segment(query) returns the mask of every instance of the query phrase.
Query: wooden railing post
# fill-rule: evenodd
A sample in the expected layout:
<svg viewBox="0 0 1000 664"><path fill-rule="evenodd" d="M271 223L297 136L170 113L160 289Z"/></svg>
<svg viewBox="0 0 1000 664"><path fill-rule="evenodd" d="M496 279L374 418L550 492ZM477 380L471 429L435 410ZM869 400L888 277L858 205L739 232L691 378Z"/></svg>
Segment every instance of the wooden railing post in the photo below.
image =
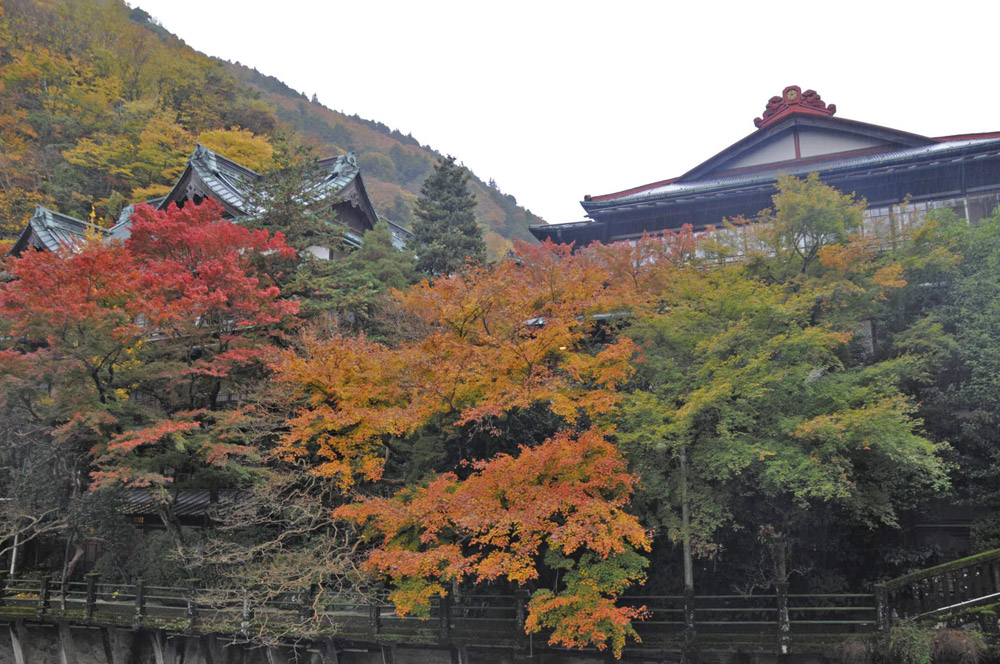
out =
<svg viewBox="0 0 1000 664"><path fill-rule="evenodd" d="M369 613L370 623L372 627L373 634L378 635L381 630L381 608L379 599L376 597L370 605Z"/></svg>
<svg viewBox="0 0 1000 664"><path fill-rule="evenodd" d="M987 595L986 570L986 565L981 563L970 569L970 574L972 577L972 586L974 590L973 595L975 597L981 597Z"/></svg>
<svg viewBox="0 0 1000 664"><path fill-rule="evenodd" d="M85 575L86 583L86 593L84 611L86 621L92 621L96 605L98 580L100 575L96 573L89 573Z"/></svg>
<svg viewBox="0 0 1000 664"><path fill-rule="evenodd" d="M963 601L967 599L967 586L965 570L963 569L959 569L949 573L954 581L954 589L955 589L953 601L955 603Z"/></svg>
<svg viewBox="0 0 1000 664"><path fill-rule="evenodd" d="M246 638L248 638L253 616L251 593L249 589L244 589L242 603L240 629L241 634Z"/></svg>
<svg viewBox="0 0 1000 664"><path fill-rule="evenodd" d="M0 570L0 606L3 606L5 594L7 589L8 573L6 570Z"/></svg>
<svg viewBox="0 0 1000 664"><path fill-rule="evenodd" d="M51 580L50 576L46 575L40 578L40 584L36 616L41 617L48 611L50 604L50 588Z"/></svg>
<svg viewBox="0 0 1000 664"><path fill-rule="evenodd" d="M303 623L307 621L314 613L313 608L313 604L317 588L316 584L312 584L309 588L301 593L299 598L298 613L299 621Z"/></svg>
<svg viewBox="0 0 1000 664"><path fill-rule="evenodd" d="M934 604L933 609L948 605L945 597L943 580L941 575L936 575L931 578L931 596Z"/></svg>
<svg viewBox="0 0 1000 664"><path fill-rule="evenodd" d="M187 579L186 602L186 616L188 620L188 629L193 629L197 621L198 616L197 595L200 579L195 578Z"/></svg>
<svg viewBox="0 0 1000 664"><path fill-rule="evenodd" d="M515 593L515 619L518 632L523 635L526 622L526 613L527 609L528 595L526 591L519 587Z"/></svg>
<svg viewBox="0 0 1000 664"><path fill-rule="evenodd" d="M880 583L874 585L874 593L876 613L876 627L879 632L884 632L890 627L890 621L888 599L888 592L885 584Z"/></svg>
<svg viewBox="0 0 1000 664"><path fill-rule="evenodd" d="M960 597L959 579L953 571L949 571L944 574L945 578L947 590L946 605L950 605L958 602Z"/></svg>
<svg viewBox="0 0 1000 664"><path fill-rule="evenodd" d="M529 647L529 636L525 630L527 613L527 607L530 597L529 593L524 587L518 586L515 591L513 599L514 603L514 613L515 627L514 644L516 652L520 653L519 657L523 656ZM519 661L516 656L515 661Z"/></svg>
<svg viewBox="0 0 1000 664"><path fill-rule="evenodd" d="M447 593L440 597L439 604L439 614L438 635L441 640L446 640L449 636L451 621L451 611L452 599L451 594Z"/></svg>
<svg viewBox="0 0 1000 664"><path fill-rule="evenodd" d="M135 588L135 600L133 618L133 625L136 630L141 626L142 620L145 614L145 604L146 600L145 593L145 585L143 579L138 579Z"/></svg>
<svg viewBox="0 0 1000 664"><path fill-rule="evenodd" d="M778 623L778 644L780 655L788 654L791 642L790 619L788 601L788 582L776 582L775 585Z"/></svg>

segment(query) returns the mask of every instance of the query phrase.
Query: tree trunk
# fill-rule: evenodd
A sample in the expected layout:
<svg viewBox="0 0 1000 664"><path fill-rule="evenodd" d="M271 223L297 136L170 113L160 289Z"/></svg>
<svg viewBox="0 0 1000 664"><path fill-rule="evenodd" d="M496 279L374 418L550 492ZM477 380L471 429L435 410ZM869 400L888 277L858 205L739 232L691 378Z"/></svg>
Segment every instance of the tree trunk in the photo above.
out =
<svg viewBox="0 0 1000 664"><path fill-rule="evenodd" d="M18 555L20 548L20 543L19 532L15 532L13 544L10 550L10 563L9 574L11 578L15 578L16 576L18 561Z"/></svg>
<svg viewBox="0 0 1000 664"><path fill-rule="evenodd" d="M72 557L68 559L64 565L63 574L63 578L67 579L71 578L79 561L83 558L86 550L84 545L79 543L75 545Z"/></svg>
<svg viewBox="0 0 1000 664"><path fill-rule="evenodd" d="M168 497L167 501L156 500L156 506L158 514L163 522L166 529L173 539L175 548L180 560L182 566L187 567L183 559L183 555L184 541L182 529L178 518L173 510Z"/></svg>
<svg viewBox="0 0 1000 664"><path fill-rule="evenodd" d="M775 564L775 580L779 583L787 583L789 576L787 569L787 543L783 535L776 534L772 542L772 546Z"/></svg>
<svg viewBox="0 0 1000 664"><path fill-rule="evenodd" d="M681 445L679 454L680 464L681 499L682 531L683 564L684 586L686 593L693 593L694 588L690 525L690 506L688 492L687 460L686 447Z"/></svg>

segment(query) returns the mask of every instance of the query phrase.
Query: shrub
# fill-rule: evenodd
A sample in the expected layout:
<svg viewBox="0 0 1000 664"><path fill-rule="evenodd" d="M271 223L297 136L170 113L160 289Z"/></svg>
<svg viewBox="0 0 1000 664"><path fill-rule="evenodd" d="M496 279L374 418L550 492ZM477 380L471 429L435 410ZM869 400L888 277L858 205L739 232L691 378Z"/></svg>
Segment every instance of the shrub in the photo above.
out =
<svg viewBox="0 0 1000 664"><path fill-rule="evenodd" d="M848 639L839 645L836 652L835 661L839 664L870 664L872 661L872 647L870 641L862 637L855 636Z"/></svg>
<svg viewBox="0 0 1000 664"><path fill-rule="evenodd" d="M934 631L912 622L904 621L892 628L889 635L888 650L890 661L896 664L932 664Z"/></svg>
<svg viewBox="0 0 1000 664"><path fill-rule="evenodd" d="M983 635L979 631L950 629L935 630L912 622L903 622L891 629L888 641L888 661L894 664L978 664L983 661L986 650ZM842 660L844 663L864 660Z"/></svg>
<svg viewBox="0 0 1000 664"><path fill-rule="evenodd" d="M970 532L972 552L977 553L988 551L1000 547L1000 511L992 511L986 514L977 515L972 522Z"/></svg>
<svg viewBox="0 0 1000 664"><path fill-rule="evenodd" d="M974 631L946 629L937 632L933 639L933 664L978 664L983 657L985 646L982 634Z"/></svg>

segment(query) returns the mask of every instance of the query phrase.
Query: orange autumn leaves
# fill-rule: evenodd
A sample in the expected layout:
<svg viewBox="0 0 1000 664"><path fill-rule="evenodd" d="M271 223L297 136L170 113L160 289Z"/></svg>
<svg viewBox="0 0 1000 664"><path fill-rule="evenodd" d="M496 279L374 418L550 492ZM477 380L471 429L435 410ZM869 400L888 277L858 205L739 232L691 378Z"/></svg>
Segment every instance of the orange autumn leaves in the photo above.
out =
<svg viewBox="0 0 1000 664"><path fill-rule="evenodd" d="M521 584L538 578L538 557L548 548L567 556L588 549L603 558L635 548L649 550L649 537L634 517L624 511L636 480L615 447L593 428L576 435L565 431L534 448L522 448L518 457L503 455L473 464L474 472L463 481L450 472L436 477L427 486L404 490L394 497L369 499L337 509L335 516L371 526L387 543L373 552L365 564L368 570L392 579L397 587L392 598L401 614L425 611L430 595L447 593L444 583L458 582L469 576L479 582L503 578Z"/></svg>
<svg viewBox="0 0 1000 664"><path fill-rule="evenodd" d="M639 290L618 280L606 261L593 254L570 257L568 247L522 245L517 260L508 260L492 268L473 268L460 275L421 284L395 297L403 311L426 327L424 336L392 347L359 337L306 338L304 354L287 353L279 376L307 403L290 422L278 452L285 459L316 454L315 472L335 479L345 491L360 480L375 481L381 476L382 440L412 434L436 415L452 416L457 424L478 423L488 427L492 418L542 402L571 424L583 415L598 416L608 412L617 400L615 389L631 376L634 345L625 338L591 349L596 314L627 311L642 299Z"/></svg>
<svg viewBox="0 0 1000 664"><path fill-rule="evenodd" d="M650 536L626 510L636 482L620 450L610 440L612 414L642 358L634 341L614 330L623 320L660 316L731 282L751 288L764 284L728 256L705 255L700 236L689 229L611 246L593 245L575 254L563 245L519 246L516 255L490 267L477 267L394 294L395 306L417 332L392 345L358 337L306 338L302 353L288 351L277 375L301 403L276 451L287 460L304 460L314 473L331 478L347 494L382 478L388 449L433 423L489 430L512 412L542 405L563 422L564 429L548 440L474 464L468 478L447 472L383 498L364 499L337 509L334 516L363 525L374 543L364 567L390 583L399 613L426 613L433 595L445 595L459 581L529 583L553 569L564 570L558 588L536 590L528 606L527 631L550 630L551 643L573 647L595 646L619 653L626 637L637 638L630 623L640 612L617 604L622 591L643 579ZM859 238L821 249L813 282L799 276L804 304L835 312L850 298L873 303L901 284L898 266L880 267ZM829 333L829 344L840 347L849 340L848 333Z"/></svg>
<svg viewBox="0 0 1000 664"><path fill-rule="evenodd" d="M679 270L689 270L695 235L689 231L573 254L564 245L519 246L517 257L394 293L399 308L424 333L393 346L358 337L307 338L303 353L287 352L278 375L302 402L276 452L287 460L308 459L314 473L333 479L345 493L383 476L385 456L383 444L414 434L436 418L487 428L510 412L543 403L566 424L566 429L536 446L473 464L473 473L463 480L451 472L430 478L425 486L405 489L390 498L366 500L339 508L334 515L363 525L379 543L366 560L367 570L390 581L399 613L427 612L432 595L446 595L448 585L467 579L479 582L503 579L520 585L537 579L554 554L573 569L561 592L537 591L529 606L527 630L551 629L553 644L621 648L638 611L616 605L619 594L644 578L645 559L636 552L650 549L650 536L626 509L636 481L619 449L607 440L608 426L586 426L585 422L601 422L618 402L621 387L632 376L636 347L629 338L596 340L618 318L659 305L656 296Z"/></svg>

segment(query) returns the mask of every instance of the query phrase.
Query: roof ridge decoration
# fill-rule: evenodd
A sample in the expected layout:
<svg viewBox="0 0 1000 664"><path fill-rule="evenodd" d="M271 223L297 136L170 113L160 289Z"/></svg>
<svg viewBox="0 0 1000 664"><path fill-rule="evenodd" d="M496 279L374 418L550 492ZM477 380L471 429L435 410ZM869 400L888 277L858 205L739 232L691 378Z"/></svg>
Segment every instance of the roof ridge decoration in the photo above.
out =
<svg viewBox="0 0 1000 664"><path fill-rule="evenodd" d="M837 107L833 104L825 104L818 93L810 89L803 92L799 86L793 85L784 88L781 96L775 96L768 100L765 110L761 118L755 118L754 123L758 129L762 129L793 113L801 113L829 117L835 114Z"/></svg>
<svg viewBox="0 0 1000 664"><path fill-rule="evenodd" d="M321 160L319 162L328 161L330 170L325 182L328 184L342 178L345 181L340 185L342 189L353 178L360 172L360 168L357 162L354 150L346 153L339 155L331 160Z"/></svg>

